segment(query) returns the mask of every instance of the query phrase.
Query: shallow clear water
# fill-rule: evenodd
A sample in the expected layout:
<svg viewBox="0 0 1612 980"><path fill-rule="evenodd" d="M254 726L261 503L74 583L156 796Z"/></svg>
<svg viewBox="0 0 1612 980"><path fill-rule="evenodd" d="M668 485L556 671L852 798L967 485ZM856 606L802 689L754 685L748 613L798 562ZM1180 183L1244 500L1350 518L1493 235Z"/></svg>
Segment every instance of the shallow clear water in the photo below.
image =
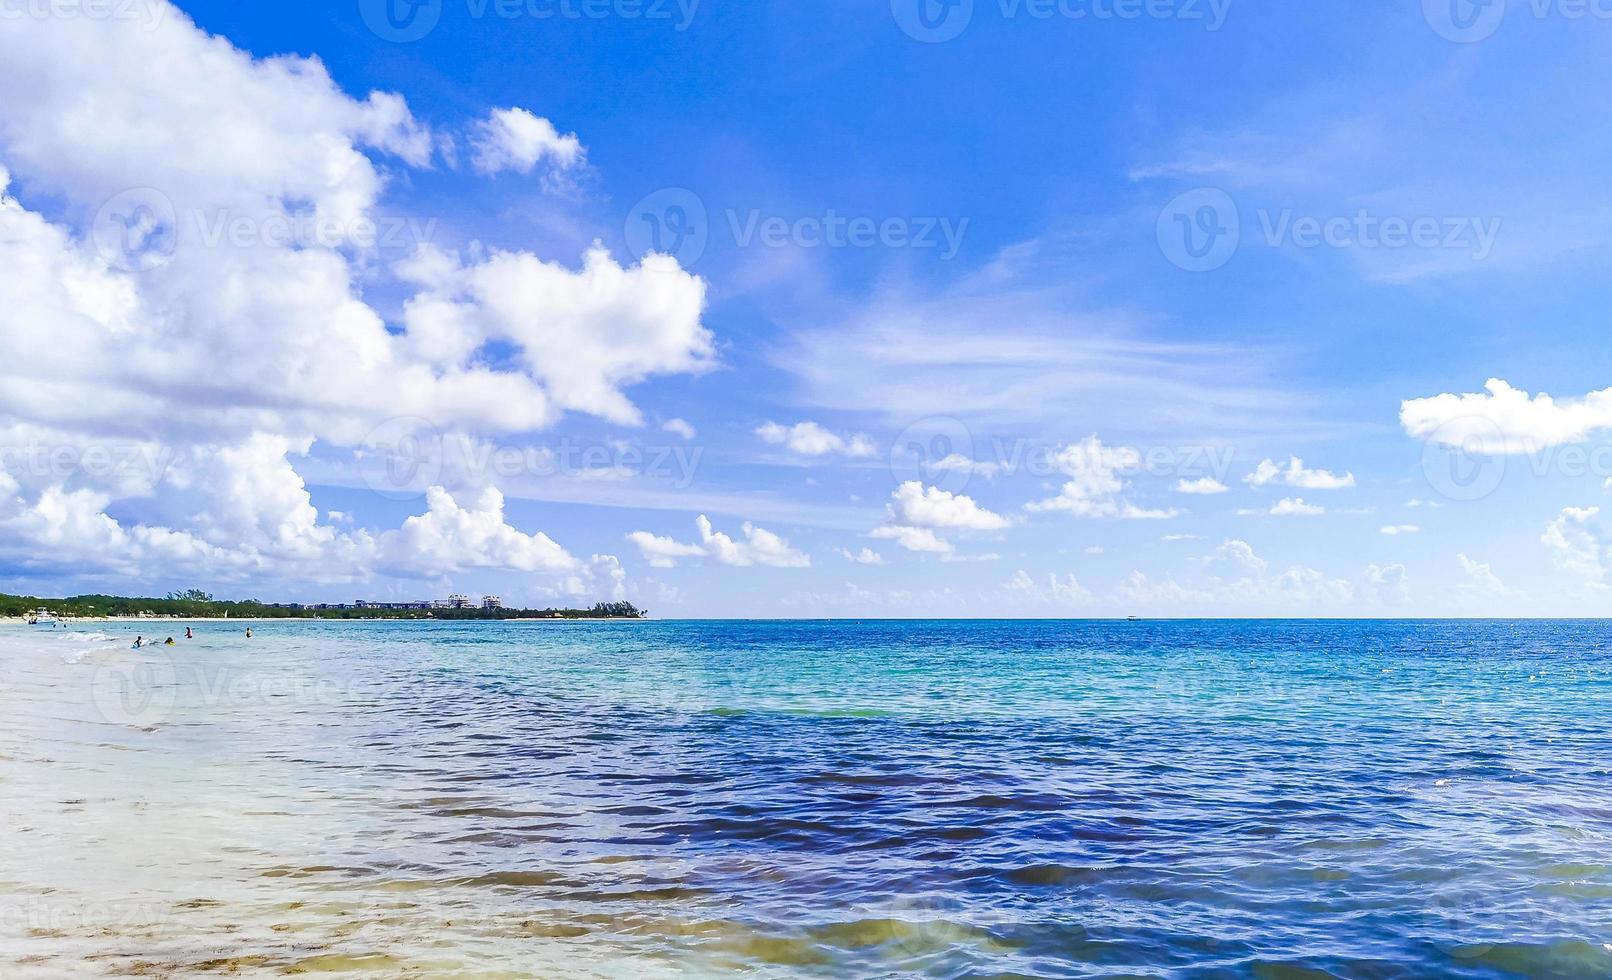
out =
<svg viewBox="0 0 1612 980"><path fill-rule="evenodd" d="M197 640L133 652L133 632L183 635L184 624L87 624L70 631L0 627L0 976L365 974L377 976L701 976L740 969L756 976L1605 976L1612 971L1612 625L1598 623L973 623L279 624L196 624Z"/></svg>

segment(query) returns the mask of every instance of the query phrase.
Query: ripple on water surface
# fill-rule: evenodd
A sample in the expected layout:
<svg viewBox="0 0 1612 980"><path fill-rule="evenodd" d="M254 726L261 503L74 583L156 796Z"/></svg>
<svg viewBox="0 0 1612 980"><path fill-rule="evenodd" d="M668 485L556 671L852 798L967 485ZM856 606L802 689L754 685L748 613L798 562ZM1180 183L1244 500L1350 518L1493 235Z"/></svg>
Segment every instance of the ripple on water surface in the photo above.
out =
<svg viewBox="0 0 1612 980"><path fill-rule="evenodd" d="M263 623L253 642L206 623L181 647L132 652L120 625L63 635L0 629L8 670L0 692L0 912L5 975L688 976L736 969L767 975L1598 976L1612 974L1612 792L1610 628L1588 623L925 623L369 624Z"/></svg>

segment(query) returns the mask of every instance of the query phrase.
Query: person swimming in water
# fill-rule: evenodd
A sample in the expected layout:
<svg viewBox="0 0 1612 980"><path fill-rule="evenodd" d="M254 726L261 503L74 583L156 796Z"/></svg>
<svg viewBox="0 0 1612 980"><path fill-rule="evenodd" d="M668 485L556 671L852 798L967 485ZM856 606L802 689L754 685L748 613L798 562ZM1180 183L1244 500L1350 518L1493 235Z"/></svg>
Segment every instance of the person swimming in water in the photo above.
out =
<svg viewBox="0 0 1612 980"><path fill-rule="evenodd" d="M133 648L138 649L143 646L143 637L138 635L133 644Z"/></svg>
<svg viewBox="0 0 1612 980"><path fill-rule="evenodd" d="M173 637L168 637L163 645L176 645L176 642Z"/></svg>

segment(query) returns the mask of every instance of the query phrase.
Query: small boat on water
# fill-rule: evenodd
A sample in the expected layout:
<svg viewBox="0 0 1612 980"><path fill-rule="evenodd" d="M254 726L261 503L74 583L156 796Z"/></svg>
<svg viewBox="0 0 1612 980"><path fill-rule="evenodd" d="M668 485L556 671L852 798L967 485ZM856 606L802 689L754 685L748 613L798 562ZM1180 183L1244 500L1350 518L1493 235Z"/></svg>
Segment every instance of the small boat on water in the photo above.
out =
<svg viewBox="0 0 1612 980"><path fill-rule="evenodd" d="M57 622L56 617L45 608L40 608L30 615L29 621L29 625L55 626Z"/></svg>

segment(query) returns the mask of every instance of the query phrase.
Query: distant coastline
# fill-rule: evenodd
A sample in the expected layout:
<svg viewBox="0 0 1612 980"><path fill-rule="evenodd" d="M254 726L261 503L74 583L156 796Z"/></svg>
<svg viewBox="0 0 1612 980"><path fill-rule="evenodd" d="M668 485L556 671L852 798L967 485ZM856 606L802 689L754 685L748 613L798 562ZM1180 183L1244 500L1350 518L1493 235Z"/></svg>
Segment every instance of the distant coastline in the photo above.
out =
<svg viewBox="0 0 1612 980"><path fill-rule="evenodd" d="M649 614L628 602L600 602L589 608L518 609L499 606L438 607L411 603L408 608L389 608L373 603L356 603L352 605L273 603L251 600L219 600L197 590L159 598L98 595L52 598L0 594L0 617L27 620L42 609L53 618L99 621L155 619L227 620L304 620L399 621L410 620L455 622L473 621L642 620Z"/></svg>

